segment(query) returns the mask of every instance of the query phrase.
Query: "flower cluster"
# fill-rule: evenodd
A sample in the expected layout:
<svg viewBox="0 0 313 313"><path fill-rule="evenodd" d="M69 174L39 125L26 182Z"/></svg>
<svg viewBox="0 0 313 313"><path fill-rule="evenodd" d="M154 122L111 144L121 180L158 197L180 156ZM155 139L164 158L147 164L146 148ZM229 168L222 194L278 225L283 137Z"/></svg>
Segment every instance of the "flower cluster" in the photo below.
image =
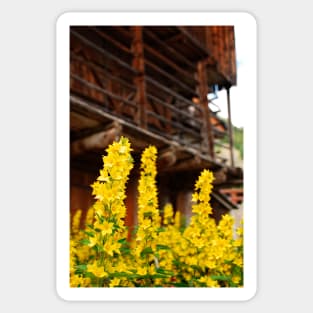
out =
<svg viewBox="0 0 313 313"><path fill-rule="evenodd" d="M204 170L199 177L195 185L195 191L192 197L192 216L187 227L182 227L181 222L182 217L178 209L175 213L171 204L164 205L162 217L159 211L156 180L157 170L156 166L157 150L153 145L143 151L141 158L141 172L138 187L138 224L130 240L124 221L126 210L124 202L126 197L125 188L133 163L129 141L122 137L118 142L114 142L107 150L107 155L103 157L103 167L100 171L100 175L92 186L96 201L87 213L85 219L85 227L80 230L82 211L77 211L72 220L70 247L70 287L142 287L146 286L173 287L243 287L243 228L238 229L236 239L233 233L233 218L229 215L224 215L218 225L211 216L212 210L210 203L210 197L212 189L213 175L209 170Z"/></svg>

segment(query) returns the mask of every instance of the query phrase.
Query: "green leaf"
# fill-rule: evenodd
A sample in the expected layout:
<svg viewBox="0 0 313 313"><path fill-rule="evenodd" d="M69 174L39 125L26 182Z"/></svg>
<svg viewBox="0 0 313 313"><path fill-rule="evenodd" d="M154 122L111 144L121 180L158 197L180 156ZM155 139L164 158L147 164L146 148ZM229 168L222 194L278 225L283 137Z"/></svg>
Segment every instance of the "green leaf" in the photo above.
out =
<svg viewBox="0 0 313 313"><path fill-rule="evenodd" d="M174 276L175 274L171 271L165 270L161 268L156 269L156 272L162 274L170 276Z"/></svg>
<svg viewBox="0 0 313 313"><path fill-rule="evenodd" d="M163 227L159 227L156 231L158 232L156 233L164 232L167 230Z"/></svg>
<svg viewBox="0 0 313 313"><path fill-rule="evenodd" d="M174 283L173 281L172 285L176 287L189 287L189 284L187 283L182 282Z"/></svg>
<svg viewBox="0 0 313 313"><path fill-rule="evenodd" d="M189 266L193 269L201 272L202 270L202 268L200 266L196 265L191 265Z"/></svg>
<svg viewBox="0 0 313 313"><path fill-rule="evenodd" d="M93 233L88 231L84 231L84 233L91 237L94 237L96 235Z"/></svg>
<svg viewBox="0 0 313 313"><path fill-rule="evenodd" d="M77 271L81 273L81 272L85 272L87 269L87 265L85 264L79 264L81 265L76 265L75 268Z"/></svg>
<svg viewBox="0 0 313 313"><path fill-rule="evenodd" d="M152 212L144 212L144 218L152 217Z"/></svg>
<svg viewBox="0 0 313 313"><path fill-rule="evenodd" d="M128 254L132 251L131 250L130 248L122 248L124 247L120 248L121 253L124 254Z"/></svg>
<svg viewBox="0 0 313 313"><path fill-rule="evenodd" d="M168 246L167 245L157 244L156 247L157 251L160 250L169 250L172 249Z"/></svg>
<svg viewBox="0 0 313 313"><path fill-rule="evenodd" d="M96 215L99 219L101 224L102 223L103 223L105 219L104 218L103 216L97 213L96 214Z"/></svg>
<svg viewBox="0 0 313 313"><path fill-rule="evenodd" d="M85 245L89 245L90 243L89 239L83 239L79 241L81 243L79 244Z"/></svg>
<svg viewBox="0 0 313 313"><path fill-rule="evenodd" d="M119 239L118 242L119 243L123 244L127 244L127 242L126 238L121 238L123 239Z"/></svg>
<svg viewBox="0 0 313 313"><path fill-rule="evenodd" d="M237 284L233 283L230 279L229 283L230 287L237 287Z"/></svg>
<svg viewBox="0 0 313 313"><path fill-rule="evenodd" d="M93 230L94 230L94 225L92 224L86 224L87 227Z"/></svg>
<svg viewBox="0 0 313 313"><path fill-rule="evenodd" d="M215 280L226 281L230 281L231 279L231 277L230 276L220 275L211 275L211 277L210 275L211 279Z"/></svg>
<svg viewBox="0 0 313 313"><path fill-rule="evenodd" d="M147 247L142 250L140 256L141 254L141 258L142 257L148 254L153 254L153 251L151 247Z"/></svg>

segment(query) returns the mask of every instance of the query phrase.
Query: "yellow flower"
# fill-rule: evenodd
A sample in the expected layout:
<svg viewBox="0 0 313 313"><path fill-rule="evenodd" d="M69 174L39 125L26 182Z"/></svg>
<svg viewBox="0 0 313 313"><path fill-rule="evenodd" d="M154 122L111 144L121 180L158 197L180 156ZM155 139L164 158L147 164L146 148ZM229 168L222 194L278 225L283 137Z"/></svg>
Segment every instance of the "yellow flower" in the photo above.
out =
<svg viewBox="0 0 313 313"><path fill-rule="evenodd" d="M142 275L146 275L147 273L147 268L143 267L138 269L137 270L137 274Z"/></svg>
<svg viewBox="0 0 313 313"><path fill-rule="evenodd" d="M234 232L233 225L233 218L229 215L224 215L218 225L211 216L212 210L210 203L214 177L209 170L203 170L195 184L195 190L192 197L192 215L188 226L183 228L180 221L184 218L177 209L175 216L172 205L165 205L163 219L159 215L158 195L156 181L157 170L156 165L157 151L155 147L149 146L141 155L141 173L138 185L138 225L135 234L130 242L126 241L128 237L128 230L124 222L126 213L125 200L126 185L133 161L130 152L130 145L127 139L122 138L106 148L107 155L103 157L103 167L96 182L92 185L93 189L92 193L96 199L91 211L86 214L86 223L94 225L86 228L86 232L79 230L80 226L72 227L70 242L70 284L74 287L91 287L90 279L86 278L83 274L77 275L78 264L86 264L88 272L99 278L108 277L109 273L119 273L119 277L103 280L95 280L99 287L114 287L157 286L172 287L174 283L180 283L192 286L221 287L228 283L212 279L210 275L230 276L235 268L236 272L231 281L240 288L243 266L243 232L242 227L237 230L237 237ZM171 274L165 278L155 278L152 276L160 271ZM138 278L131 279L132 274L144 275L152 275L149 279ZM75 220L76 226L80 224L79 212ZM89 245L81 245L82 240L89 240Z"/></svg>
<svg viewBox="0 0 313 313"><path fill-rule="evenodd" d="M115 277L110 281L109 286L110 287L114 287L119 286L120 282L120 279Z"/></svg>
<svg viewBox="0 0 313 313"><path fill-rule="evenodd" d="M108 240L104 243L104 247L103 245L104 250L108 255L113 256L114 252L120 254L120 250L121 244L112 240L112 238Z"/></svg>
<svg viewBox="0 0 313 313"><path fill-rule="evenodd" d="M99 266L98 267L97 262L92 263L94 264L88 264L87 267L87 272L89 272L93 274L97 277L103 278L101 277L106 277L109 275L104 271L104 267L103 266Z"/></svg>
<svg viewBox="0 0 313 313"><path fill-rule="evenodd" d="M70 277L70 287L86 287L88 286L90 282L90 278L85 278L81 275L77 275L75 274Z"/></svg>
<svg viewBox="0 0 313 313"><path fill-rule="evenodd" d="M91 247L95 246L99 241L99 236L96 232L94 235L94 237L90 236L89 238L89 242L88 246Z"/></svg>
<svg viewBox="0 0 313 313"><path fill-rule="evenodd" d="M102 230L101 231L102 235L111 234L113 229L113 225L115 224L111 223L110 223L106 221L102 222L104 223L99 223L97 220L94 225L96 229Z"/></svg>
<svg viewBox="0 0 313 313"><path fill-rule="evenodd" d="M240 276L233 276L232 278L232 282L236 284L238 284L239 283L241 279Z"/></svg>
<svg viewBox="0 0 313 313"><path fill-rule="evenodd" d="M199 281L200 282L205 283L207 287L219 287L218 282L210 278L212 277L209 276L204 276L200 278Z"/></svg>

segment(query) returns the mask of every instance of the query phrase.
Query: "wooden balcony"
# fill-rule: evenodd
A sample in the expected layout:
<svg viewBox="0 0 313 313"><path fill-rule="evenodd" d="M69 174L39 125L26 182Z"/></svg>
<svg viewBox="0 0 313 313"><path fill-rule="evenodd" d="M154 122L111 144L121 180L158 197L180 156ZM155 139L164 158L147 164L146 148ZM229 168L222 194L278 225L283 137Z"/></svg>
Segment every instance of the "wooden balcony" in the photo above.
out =
<svg viewBox="0 0 313 313"><path fill-rule="evenodd" d="M70 44L71 161L92 164L96 167L99 153L103 153L103 149L116 138L122 135L126 136L131 140L135 155L151 143L159 149L159 163L160 171L180 171L198 169L207 167L217 171L225 166L215 155L214 150L216 139L226 134L227 129L220 129L217 117L209 110L207 94L211 91L211 86L216 85L220 88L228 88L235 83L235 74L225 65L234 63L234 51L222 62L222 56L217 53L217 37L211 42L206 41L215 32L208 27L143 27L139 26L125 27L71 27ZM230 39L234 33L229 27L222 30ZM219 58L219 63L210 51L210 47ZM218 70L221 66L223 71Z"/></svg>

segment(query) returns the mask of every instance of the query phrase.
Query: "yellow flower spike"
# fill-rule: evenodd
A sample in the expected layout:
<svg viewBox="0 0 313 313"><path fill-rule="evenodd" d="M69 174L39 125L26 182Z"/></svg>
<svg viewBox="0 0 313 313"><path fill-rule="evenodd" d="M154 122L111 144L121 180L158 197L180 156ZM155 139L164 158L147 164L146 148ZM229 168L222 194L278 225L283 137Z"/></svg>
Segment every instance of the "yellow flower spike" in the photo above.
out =
<svg viewBox="0 0 313 313"><path fill-rule="evenodd" d="M224 216L218 225L210 215L212 208L210 204L210 197L213 186L213 174L208 170L203 170L195 184L195 190L192 197L192 215L189 225L183 230L181 223L184 218L178 210L174 215L172 206L165 206L162 218L159 214L156 183L156 165L157 151L155 147L148 147L141 155L141 174L138 186L138 227L131 242L127 242L127 229L124 222L126 208L124 203L125 197L125 186L133 162L130 153L130 145L126 137L106 148L107 155L102 158L104 163L97 180L93 185L93 195L97 200L93 206L94 218L88 224L94 225L85 229L86 236L81 230L76 233L71 232L70 259L70 285L74 287L91 287L90 279L81 274L77 275L78 266L87 265L87 272L93 273L96 277L101 278L113 275L112 280L104 279L95 280L99 287L114 287L157 286L172 287L177 283L187 286L196 287L228 287L231 282L220 281L210 277L226 276L231 277L233 284L240 288L242 284L243 258L243 231L242 226L238 229L235 238L232 216ZM162 279L153 277L160 270L171 274L167 277ZM88 219L93 214L88 212L86 216L86 224ZM136 277L136 273L147 277ZM119 273L118 277L114 277L113 273Z"/></svg>
<svg viewBox="0 0 313 313"><path fill-rule="evenodd" d="M86 214L85 221L85 228L87 225L91 225L93 223L94 217L94 208L92 207L90 207L87 212Z"/></svg>
<svg viewBox="0 0 313 313"><path fill-rule="evenodd" d="M173 214L174 216L173 207L170 203L167 203L164 207L163 221L164 225L172 224L173 222Z"/></svg>
<svg viewBox="0 0 313 313"><path fill-rule="evenodd" d="M82 213L82 210L81 209L77 209L72 219L72 225L71 229L72 233L76 234L77 233L78 233L80 229L80 225Z"/></svg>

